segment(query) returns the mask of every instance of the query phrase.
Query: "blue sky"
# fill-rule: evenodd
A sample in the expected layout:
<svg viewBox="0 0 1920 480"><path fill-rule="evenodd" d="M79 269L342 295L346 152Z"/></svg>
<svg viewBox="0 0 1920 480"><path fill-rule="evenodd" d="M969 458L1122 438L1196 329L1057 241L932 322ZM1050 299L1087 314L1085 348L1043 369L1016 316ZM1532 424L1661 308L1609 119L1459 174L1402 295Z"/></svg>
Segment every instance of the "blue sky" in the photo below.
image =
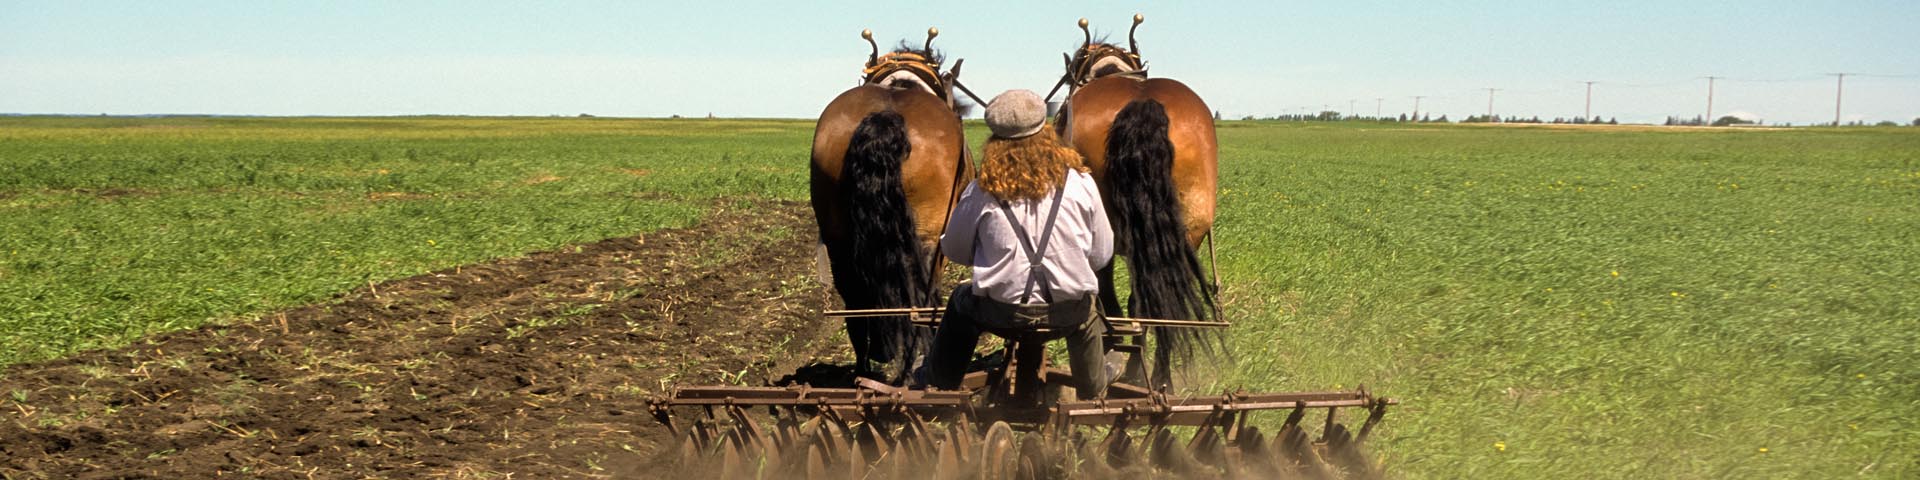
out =
<svg viewBox="0 0 1920 480"><path fill-rule="evenodd" d="M1920 116L1920 52L1912 44L1920 24L1920 1L1822 2L1127 2L975 2L912 4L817 2L536 2L0 1L0 112L93 114L192 113L291 115L389 115L402 114L695 116L812 118L837 93L853 85L867 51L857 32L870 27L884 43L905 38L918 42L929 25L943 30L935 45L967 61L962 81L984 96L1020 87L1045 92L1061 71L1060 54L1078 44L1075 20L1084 16L1122 42L1132 13L1146 13L1139 41L1155 76L1182 79L1228 117L1352 109L1362 114L1402 112L1413 109L1413 95L1427 95L1420 109L1458 118L1487 110L1487 87L1496 87L1495 110L1502 115L1575 116L1581 113L1585 80L1594 80L1594 113L1633 122L1704 113L1707 74L1728 77L1716 84L1715 114L1738 112L1772 122L1817 123L1833 118L1834 71L1887 75L1847 78L1846 118L1907 121Z"/></svg>

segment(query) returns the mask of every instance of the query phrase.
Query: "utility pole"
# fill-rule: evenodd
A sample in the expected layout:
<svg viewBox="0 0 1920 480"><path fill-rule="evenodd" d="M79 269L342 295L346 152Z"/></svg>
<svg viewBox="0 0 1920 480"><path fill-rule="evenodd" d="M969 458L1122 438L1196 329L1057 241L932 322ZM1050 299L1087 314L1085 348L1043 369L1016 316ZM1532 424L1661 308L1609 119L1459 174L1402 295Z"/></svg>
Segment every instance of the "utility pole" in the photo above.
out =
<svg viewBox="0 0 1920 480"><path fill-rule="evenodd" d="M1709 82L1706 116L1703 120L1707 125L1711 125L1714 121L1711 115L1713 110L1712 108L1713 104L1714 84L1715 80L1723 77L1707 76L1706 78Z"/></svg>
<svg viewBox="0 0 1920 480"><path fill-rule="evenodd" d="M1837 76L1836 93L1836 101L1834 126L1838 128L1841 124L1841 118L1842 95L1845 76L1850 75L1847 73L1834 73L1828 75Z"/></svg>
<svg viewBox="0 0 1920 480"><path fill-rule="evenodd" d="M1592 119L1591 108L1592 87L1595 81L1586 81L1586 101L1585 112L1582 119Z"/></svg>
<svg viewBox="0 0 1920 480"><path fill-rule="evenodd" d="M1382 108L1383 98L1376 97L1376 113L1375 118L1379 118L1382 112Z"/></svg>
<svg viewBox="0 0 1920 480"><path fill-rule="evenodd" d="M1487 117L1492 120L1494 110L1493 109L1494 92L1502 89L1490 88L1486 88L1489 94L1488 107Z"/></svg>
<svg viewBox="0 0 1920 480"><path fill-rule="evenodd" d="M1420 100L1427 96L1413 96L1415 102L1412 115L1413 119L1416 123L1419 116L1419 108Z"/></svg>

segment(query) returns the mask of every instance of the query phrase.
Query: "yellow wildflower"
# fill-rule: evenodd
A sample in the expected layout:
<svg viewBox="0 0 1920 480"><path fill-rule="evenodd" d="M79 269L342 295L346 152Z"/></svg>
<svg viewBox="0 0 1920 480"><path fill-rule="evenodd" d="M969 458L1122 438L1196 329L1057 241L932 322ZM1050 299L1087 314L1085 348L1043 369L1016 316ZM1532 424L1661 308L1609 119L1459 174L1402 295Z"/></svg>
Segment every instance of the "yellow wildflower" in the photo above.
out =
<svg viewBox="0 0 1920 480"><path fill-rule="evenodd" d="M1614 271L1611 271L1611 276L1614 277L1620 277L1620 273L1616 270L1612 270Z"/></svg>
<svg viewBox="0 0 1920 480"><path fill-rule="evenodd" d="M1765 447L1761 447L1757 449L1759 453L1768 453L1769 449Z"/></svg>
<svg viewBox="0 0 1920 480"><path fill-rule="evenodd" d="M1507 447L1505 443L1501 441L1495 441L1493 447L1497 451L1502 452L1506 451Z"/></svg>

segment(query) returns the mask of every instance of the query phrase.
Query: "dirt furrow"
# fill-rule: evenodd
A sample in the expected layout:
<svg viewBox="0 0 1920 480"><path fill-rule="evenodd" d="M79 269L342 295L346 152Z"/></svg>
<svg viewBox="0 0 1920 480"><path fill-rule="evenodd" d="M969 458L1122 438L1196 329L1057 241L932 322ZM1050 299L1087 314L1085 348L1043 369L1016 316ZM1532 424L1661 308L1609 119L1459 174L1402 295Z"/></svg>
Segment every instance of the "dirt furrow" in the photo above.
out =
<svg viewBox="0 0 1920 480"><path fill-rule="evenodd" d="M826 296L812 279L813 225L803 204L723 202L698 226L565 248L373 285L331 302L261 316L256 320L165 334L126 348L89 352L45 363L14 365L0 377L0 475L9 478L201 478L232 474L258 478L577 477L644 473L652 453L667 438L645 413L645 399L671 383L760 383L772 365L790 366L840 347L830 336L839 328L818 318Z"/></svg>

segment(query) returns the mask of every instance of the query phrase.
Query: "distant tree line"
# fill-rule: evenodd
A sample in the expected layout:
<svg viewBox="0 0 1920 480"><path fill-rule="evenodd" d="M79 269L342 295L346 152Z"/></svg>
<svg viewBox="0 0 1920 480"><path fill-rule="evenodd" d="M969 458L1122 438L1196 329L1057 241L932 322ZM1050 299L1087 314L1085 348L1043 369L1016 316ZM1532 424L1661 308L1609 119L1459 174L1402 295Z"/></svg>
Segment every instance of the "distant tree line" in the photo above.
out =
<svg viewBox="0 0 1920 480"><path fill-rule="evenodd" d="M1748 125L1758 125L1760 122L1756 120L1751 120L1729 115L1723 116L1709 123L1704 120L1704 117L1698 116L1687 118L1672 116L1666 117L1665 126L1725 126Z"/></svg>
<svg viewBox="0 0 1920 480"><path fill-rule="evenodd" d="M1711 122L1706 122L1702 116L1686 117L1668 116L1663 124L1667 126L1711 126L1722 127L1727 126L1760 125L1764 123L1759 120L1749 119L1728 115L1717 118ZM1792 123L1782 123L1777 126L1792 126Z"/></svg>
<svg viewBox="0 0 1920 480"><path fill-rule="evenodd" d="M1390 117L1357 116L1345 115L1338 112L1329 110L1310 115L1304 114L1286 114L1266 117L1244 116L1241 120L1263 120L1286 121L1315 122L1365 122L1388 123L1451 123L1446 114L1434 119L1429 113L1416 118L1411 118L1406 114Z"/></svg>
<svg viewBox="0 0 1920 480"><path fill-rule="evenodd" d="M1524 118L1516 116L1502 117L1486 115L1474 115L1466 118L1460 123L1516 123L1539 124L1599 124L1618 125L1617 120L1613 118L1602 119L1598 115L1590 119L1578 117L1568 118L1558 117L1544 121L1538 116Z"/></svg>
<svg viewBox="0 0 1920 480"><path fill-rule="evenodd" d="M1435 118L1430 113L1412 117L1406 114L1379 117L1346 115L1336 111L1327 110L1314 114L1287 114L1263 117L1248 115L1240 119L1246 121L1261 120L1299 122L1363 122L1386 123L1452 123L1445 114ZM1578 125L1618 125L1617 117L1556 117L1546 121L1537 116L1532 117L1473 115L1462 119L1459 123L1571 124ZM1708 123L1704 116L1691 117L1667 116L1661 125L1668 126L1733 126L1762 124L1761 120L1752 120L1730 115L1723 116ZM1869 124L1863 121L1854 121L1841 126L1878 126L1889 127L1902 126L1898 122L1884 121ZM1914 118L1909 126L1920 127L1920 118ZM1214 114L1217 121L1222 117L1217 110ZM1790 127L1792 123L1782 123L1776 125ZM1834 125L1829 122L1812 125Z"/></svg>

